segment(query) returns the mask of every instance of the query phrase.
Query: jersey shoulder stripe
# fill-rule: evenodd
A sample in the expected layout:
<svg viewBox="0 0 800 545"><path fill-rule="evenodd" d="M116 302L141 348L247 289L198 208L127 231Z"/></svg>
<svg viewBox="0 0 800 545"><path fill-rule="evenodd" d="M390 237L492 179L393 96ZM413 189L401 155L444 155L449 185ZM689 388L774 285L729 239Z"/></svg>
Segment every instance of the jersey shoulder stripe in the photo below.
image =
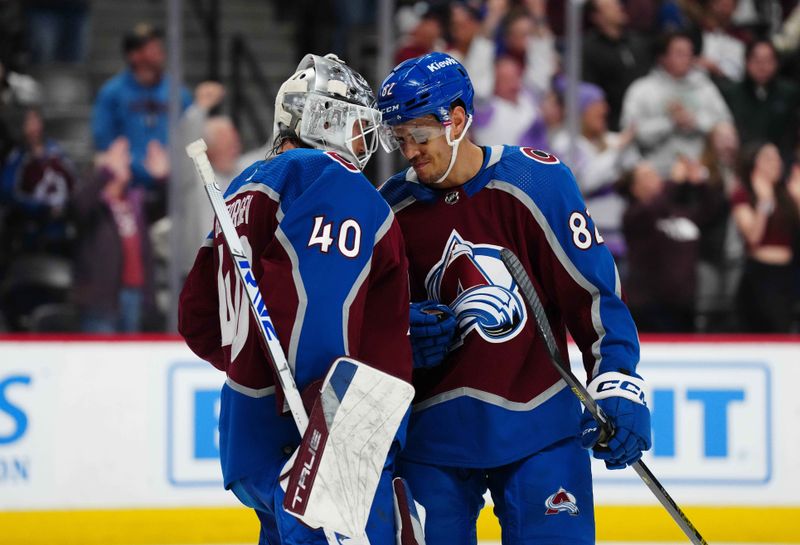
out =
<svg viewBox="0 0 800 545"><path fill-rule="evenodd" d="M338 154L315 149L299 148L290 150L268 159L256 162L240 173L231 183L225 193L226 199L246 191L260 191L281 204L281 217L285 214L294 202L317 183L341 185L343 202L355 193L365 196L372 204L388 213L387 205L361 171Z"/></svg>

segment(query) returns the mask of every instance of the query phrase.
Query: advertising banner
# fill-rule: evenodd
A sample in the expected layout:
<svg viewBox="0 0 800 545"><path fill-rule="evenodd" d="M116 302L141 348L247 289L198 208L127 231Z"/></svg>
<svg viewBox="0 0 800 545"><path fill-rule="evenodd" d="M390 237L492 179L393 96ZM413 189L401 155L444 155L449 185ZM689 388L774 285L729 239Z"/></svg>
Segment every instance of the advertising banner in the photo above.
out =
<svg viewBox="0 0 800 545"><path fill-rule="evenodd" d="M194 356L180 341L166 338L147 342L0 341L0 526L19 543L40 544L66 534L63 522L56 533L42 529L29 535L30 521L46 521L56 513L70 512L70 521L90 527L121 523L130 512L153 514L167 510L186 522L141 543L198 543L187 532L213 533L210 526L230 526L227 531L216 529L220 542L252 541L258 529L255 519L222 485L218 439L219 392L225 375ZM790 523L800 515L800 426L796 425L800 414L800 344L787 342L679 342L643 341L639 371L646 381L648 402L652 416L653 447L643 459L675 499L721 537L730 517L738 518L740 537L750 518L763 521L746 535L753 541L800 541L800 531ZM681 539L657 502L632 470L608 471L601 462L593 461L599 538L619 540L646 533L648 541ZM478 525L481 538L498 539L500 528L487 509ZM80 543L123 543L108 536L94 539L83 531ZM569 347L573 370L585 378L576 347ZM611 523L618 516L630 522L632 513L640 513L624 532ZM130 522L128 537L143 523ZM770 515L776 520L765 530Z"/></svg>

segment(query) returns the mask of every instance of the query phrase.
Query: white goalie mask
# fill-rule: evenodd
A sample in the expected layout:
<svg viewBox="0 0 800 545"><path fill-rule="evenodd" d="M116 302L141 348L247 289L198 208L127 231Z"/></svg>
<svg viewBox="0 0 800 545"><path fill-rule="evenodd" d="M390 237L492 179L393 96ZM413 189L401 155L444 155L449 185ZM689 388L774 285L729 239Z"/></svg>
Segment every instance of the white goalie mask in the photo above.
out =
<svg viewBox="0 0 800 545"><path fill-rule="evenodd" d="M363 169L379 145L378 131L381 121L381 113L377 110L375 95L364 78L331 53L323 57L309 54L305 56L299 64L295 73L281 86L276 97L274 131L276 142L288 135L295 136L311 147L340 153L346 159Z"/></svg>

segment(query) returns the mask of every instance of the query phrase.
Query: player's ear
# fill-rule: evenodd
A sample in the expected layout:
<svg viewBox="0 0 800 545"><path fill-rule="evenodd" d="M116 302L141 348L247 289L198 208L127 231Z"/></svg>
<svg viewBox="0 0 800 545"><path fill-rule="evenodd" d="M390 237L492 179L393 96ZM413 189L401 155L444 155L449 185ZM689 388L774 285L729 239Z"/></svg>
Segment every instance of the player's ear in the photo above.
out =
<svg viewBox="0 0 800 545"><path fill-rule="evenodd" d="M452 130L452 138L456 139L460 137L466 126L467 115L463 106L459 104L455 104L451 109L450 115L453 129Z"/></svg>

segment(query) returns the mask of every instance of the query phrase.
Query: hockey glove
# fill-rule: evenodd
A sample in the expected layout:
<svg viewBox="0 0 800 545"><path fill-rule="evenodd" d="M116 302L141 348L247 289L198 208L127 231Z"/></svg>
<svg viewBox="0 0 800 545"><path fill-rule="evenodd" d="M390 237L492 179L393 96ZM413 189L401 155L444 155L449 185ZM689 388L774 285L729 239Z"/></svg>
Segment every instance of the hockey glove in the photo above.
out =
<svg viewBox="0 0 800 545"><path fill-rule="evenodd" d="M607 417L613 430L613 435L598 445L601 434L601 428L591 414L585 410L581 422L581 445L586 449L592 448L594 457L605 461L607 469L620 469L632 464L641 458L643 452L651 448L650 412L645 402L643 379L635 374L629 375L618 372L606 372L598 375L589 383L587 389Z"/></svg>
<svg viewBox="0 0 800 545"><path fill-rule="evenodd" d="M457 323L454 312L446 305L440 304L435 301L430 300L410 304L410 332L414 364L414 368L426 368L433 367L441 363L447 353L457 328Z"/></svg>

